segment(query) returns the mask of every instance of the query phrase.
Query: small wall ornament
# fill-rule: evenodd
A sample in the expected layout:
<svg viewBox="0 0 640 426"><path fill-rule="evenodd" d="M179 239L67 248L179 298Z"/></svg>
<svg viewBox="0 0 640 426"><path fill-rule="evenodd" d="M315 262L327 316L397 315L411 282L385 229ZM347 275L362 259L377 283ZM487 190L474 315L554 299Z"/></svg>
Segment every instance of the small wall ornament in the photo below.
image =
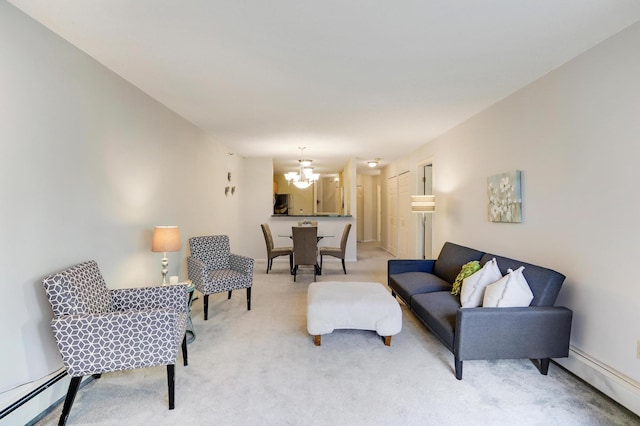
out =
<svg viewBox="0 0 640 426"><path fill-rule="evenodd" d="M493 222L514 223L522 223L521 172L520 169L487 177L488 209L488 214L489 220Z"/></svg>

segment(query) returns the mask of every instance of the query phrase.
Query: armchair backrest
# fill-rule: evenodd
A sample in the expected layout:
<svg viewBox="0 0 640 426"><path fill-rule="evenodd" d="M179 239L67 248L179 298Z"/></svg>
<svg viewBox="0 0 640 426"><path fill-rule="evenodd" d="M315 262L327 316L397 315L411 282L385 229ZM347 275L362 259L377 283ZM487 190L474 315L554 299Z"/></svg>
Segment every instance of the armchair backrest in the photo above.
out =
<svg viewBox="0 0 640 426"><path fill-rule="evenodd" d="M226 235L216 235L210 236L193 237L189 239L189 243L192 256L203 262L208 266L214 269L228 269L230 266L229 262L230 256L230 248L229 237Z"/></svg>
<svg viewBox="0 0 640 426"><path fill-rule="evenodd" d="M294 265L315 265L317 261L317 227L310 227L307 226L303 227L292 227L292 231L294 256Z"/></svg>
<svg viewBox="0 0 640 426"><path fill-rule="evenodd" d="M100 314L113 311L113 303L107 287L96 262L92 260L71 267L58 273L49 276L43 280L43 286L56 317L81 314Z"/></svg>
<svg viewBox="0 0 640 426"><path fill-rule="evenodd" d="M269 256L271 252L271 251L274 247L273 237L268 224L264 223L261 226L267 248L267 252Z"/></svg>

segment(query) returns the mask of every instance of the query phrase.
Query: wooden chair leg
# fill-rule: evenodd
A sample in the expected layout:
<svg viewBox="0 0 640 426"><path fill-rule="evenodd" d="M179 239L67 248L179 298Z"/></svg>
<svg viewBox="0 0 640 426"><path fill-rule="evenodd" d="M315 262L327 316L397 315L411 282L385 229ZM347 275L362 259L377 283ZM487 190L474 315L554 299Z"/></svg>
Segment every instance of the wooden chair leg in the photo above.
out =
<svg viewBox="0 0 640 426"><path fill-rule="evenodd" d="M342 265L344 273L345 274L347 274L345 263L345 259L343 257L342 261Z"/></svg>
<svg viewBox="0 0 640 426"><path fill-rule="evenodd" d="M250 310L251 310L251 287L249 287L246 289L247 297L247 309Z"/></svg>
<svg viewBox="0 0 640 426"><path fill-rule="evenodd" d="M66 423L71 409L76 395L82 378L82 376L77 377L72 377L65 400L62 413L58 423L59 426L64 426Z"/></svg>
<svg viewBox="0 0 640 426"><path fill-rule="evenodd" d="M271 267L272 259L268 259L266 271L266 274L268 274L270 269L271 269Z"/></svg>
<svg viewBox="0 0 640 426"><path fill-rule="evenodd" d="M291 254L290 256L289 254L290 266L290 271L294 270L293 269L293 254Z"/></svg>
<svg viewBox="0 0 640 426"><path fill-rule="evenodd" d="M205 294L203 298L203 302L204 306L203 308L204 312L204 320L206 321L208 318L208 301L209 295L207 294Z"/></svg>
<svg viewBox="0 0 640 426"><path fill-rule="evenodd" d="M314 338L314 345L317 346L321 346L321 335L315 335Z"/></svg>
<svg viewBox="0 0 640 426"><path fill-rule="evenodd" d="M168 386L169 408L170 410L174 409L175 405L175 367L172 363L171 365L167 365L167 374Z"/></svg>
<svg viewBox="0 0 640 426"><path fill-rule="evenodd" d="M186 332L182 343L182 352L183 356L184 366L187 366L188 364L188 360L187 345Z"/></svg>
<svg viewBox="0 0 640 426"><path fill-rule="evenodd" d="M391 340L392 336L383 336L384 342L384 343L386 346L390 346L391 342Z"/></svg>

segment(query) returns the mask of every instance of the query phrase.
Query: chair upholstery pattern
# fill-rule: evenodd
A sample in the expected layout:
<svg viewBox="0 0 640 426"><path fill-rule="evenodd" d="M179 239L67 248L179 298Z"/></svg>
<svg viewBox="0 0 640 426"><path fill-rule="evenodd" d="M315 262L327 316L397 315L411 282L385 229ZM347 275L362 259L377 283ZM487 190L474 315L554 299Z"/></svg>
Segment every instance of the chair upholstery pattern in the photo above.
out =
<svg viewBox="0 0 640 426"><path fill-rule="evenodd" d="M108 290L96 262L92 260L74 266L45 278L42 283L54 314L51 326L65 368L72 378L60 422L65 423L82 377L88 375L99 375L107 372L167 365L169 380L169 408L173 409L174 401L173 374L179 348L182 344L184 362L187 366L187 352L185 336L188 314L186 285Z"/></svg>
<svg viewBox="0 0 640 426"><path fill-rule="evenodd" d="M250 311L250 292L253 282L254 259L244 256L237 255L230 252L230 245L228 236L224 235L193 237L189 239L191 254L187 259L188 276L197 290L204 294L204 313L205 321L208 317L208 296L215 293L228 292L238 289L246 288L248 309Z"/></svg>

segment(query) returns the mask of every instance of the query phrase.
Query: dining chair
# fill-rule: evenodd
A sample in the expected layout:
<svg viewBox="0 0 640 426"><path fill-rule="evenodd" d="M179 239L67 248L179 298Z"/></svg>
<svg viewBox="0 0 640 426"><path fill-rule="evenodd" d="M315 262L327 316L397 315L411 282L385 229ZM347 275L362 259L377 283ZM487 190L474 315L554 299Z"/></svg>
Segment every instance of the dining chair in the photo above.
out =
<svg viewBox="0 0 640 426"><path fill-rule="evenodd" d="M317 261L317 227L309 226L304 227L292 227L292 231L294 258L294 266L292 271L294 276L294 282L296 281L297 273L299 266L313 266L314 270L314 281L316 281L316 277L319 272L319 267Z"/></svg>
<svg viewBox="0 0 640 426"><path fill-rule="evenodd" d="M344 228L341 240L340 247L319 247L320 261L320 267L322 270L323 260L323 255L332 256L341 259L343 268L344 274L347 274L345 263L345 259L346 247L349 233L352 225L347 223Z"/></svg>
<svg viewBox="0 0 640 426"><path fill-rule="evenodd" d="M182 349L184 365L188 364L187 356L186 329L188 320L187 285L177 285L134 288L108 289L96 262L91 260L76 265L45 278L42 283L55 317L51 321L51 326L66 372L71 378L60 419L59 426L66 423L82 378L90 375L98 379L102 373L166 365L167 369L169 410L175 407L175 366L180 345ZM128 423L124 418L121 422Z"/></svg>
<svg viewBox="0 0 640 426"><path fill-rule="evenodd" d="M267 264L266 273L268 274L271 269L272 269L273 259L277 257L282 256L289 255L289 260L290 266L289 271L291 272L293 268L293 247L274 247L273 237L268 224L264 222L261 226L262 230L265 240L267 251Z"/></svg>

